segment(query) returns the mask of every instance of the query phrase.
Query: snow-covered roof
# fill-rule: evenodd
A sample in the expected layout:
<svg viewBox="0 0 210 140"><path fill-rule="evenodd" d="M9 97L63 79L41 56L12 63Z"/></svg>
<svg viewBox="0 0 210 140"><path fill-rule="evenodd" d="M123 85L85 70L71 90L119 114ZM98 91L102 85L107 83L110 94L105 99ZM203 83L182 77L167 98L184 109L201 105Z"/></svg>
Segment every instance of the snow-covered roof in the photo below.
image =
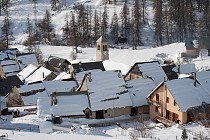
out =
<svg viewBox="0 0 210 140"><path fill-rule="evenodd" d="M35 83L33 84L29 84L31 85L25 84L26 85L21 85L20 88L18 88L20 94L23 93L29 92L32 91L36 90L34 91L39 90L44 90L45 89L43 83Z"/></svg>
<svg viewBox="0 0 210 140"><path fill-rule="evenodd" d="M202 86L197 83L195 87L194 84L194 80L187 78L183 78L185 79L178 79L167 81L166 84L167 87L170 91L176 102L180 108L182 112L186 112L189 108L197 106L199 106L203 103L202 102L210 103L210 97L206 91L202 88Z"/></svg>
<svg viewBox="0 0 210 140"><path fill-rule="evenodd" d="M56 96L57 100L57 104L52 106L51 111L51 112L54 116L58 115L61 116L78 115L84 115L83 109L84 110L88 107L89 107L88 99L87 95L83 94L79 94L81 95L76 95L60 96Z"/></svg>
<svg viewBox="0 0 210 140"><path fill-rule="evenodd" d="M111 70L119 70L117 69L121 70L122 74L124 75L130 70L131 66L123 64L123 63L116 62L109 60L105 60L104 62L103 60L103 64L104 66L106 71Z"/></svg>
<svg viewBox="0 0 210 140"><path fill-rule="evenodd" d="M107 41L105 37L105 36L102 35L96 42L99 43L106 43Z"/></svg>
<svg viewBox="0 0 210 140"><path fill-rule="evenodd" d="M147 99L146 99L148 94L152 92L151 91L156 87L155 82L150 79L139 78L141 79L136 79L130 80L125 83L127 83L127 87L130 95L133 106L133 107L147 105L148 103L147 104Z"/></svg>
<svg viewBox="0 0 210 140"><path fill-rule="evenodd" d="M21 69L22 69L28 65L31 64L38 65L38 62L36 57L35 54L30 54L32 53L28 54L24 54L17 56L17 59L20 65Z"/></svg>
<svg viewBox="0 0 210 140"><path fill-rule="evenodd" d="M1 100L0 105L1 103L1 109L3 109L7 107L6 103L6 99L5 96L1 96Z"/></svg>
<svg viewBox="0 0 210 140"><path fill-rule="evenodd" d="M119 108L123 107L132 106L132 103L128 92L126 88L125 87L125 82L123 77L121 73L117 71L103 71L101 72L97 72L91 73L91 75L87 76L87 83L88 91L90 94L91 110L95 111L98 110L102 110L111 108L115 107L116 109L117 107ZM90 79L90 81L88 77L92 77Z"/></svg>
<svg viewBox="0 0 210 140"><path fill-rule="evenodd" d="M7 72L6 77L13 76L17 75L19 73L17 72L11 72L13 73L8 73Z"/></svg>
<svg viewBox="0 0 210 140"><path fill-rule="evenodd" d="M53 80L57 80L68 79L72 76L66 72L62 72Z"/></svg>
<svg viewBox="0 0 210 140"><path fill-rule="evenodd" d="M145 63L141 63L137 64L139 68L140 72L141 71L144 78L151 77L154 81L156 85L157 85L163 81L164 81L164 77L167 77L164 71L159 63L160 62L155 61L153 62Z"/></svg>
<svg viewBox="0 0 210 140"><path fill-rule="evenodd" d="M43 84L45 88L47 93L48 93L48 95L52 94L54 92L68 92L74 90L78 87L77 83L74 81L67 81L55 80L53 81L43 81Z"/></svg>
<svg viewBox="0 0 210 140"><path fill-rule="evenodd" d="M3 66L3 69L4 73L9 73L16 72L20 71L19 65L17 64L13 65Z"/></svg>
<svg viewBox="0 0 210 140"><path fill-rule="evenodd" d="M17 75L20 79L20 80L24 81L22 80L26 80L24 79L26 78L35 71L38 67L31 64L29 64L29 65L19 72Z"/></svg>
<svg viewBox="0 0 210 140"><path fill-rule="evenodd" d="M43 81L46 77L52 73L51 71L43 67L39 67L39 68L35 70L37 71L35 71L29 76L25 79L25 82L30 83L38 81Z"/></svg>
<svg viewBox="0 0 210 140"><path fill-rule="evenodd" d="M51 98L49 97L38 97L37 102L37 115L40 117L44 117L44 116L52 114L50 113L51 103Z"/></svg>
<svg viewBox="0 0 210 140"><path fill-rule="evenodd" d="M1 62L2 67L3 66L10 65L16 65L17 63L17 61L13 60L4 60L2 61Z"/></svg>
<svg viewBox="0 0 210 140"><path fill-rule="evenodd" d="M188 73L196 72L195 64L193 63L191 64L181 64L180 67L180 74L190 74Z"/></svg>
<svg viewBox="0 0 210 140"><path fill-rule="evenodd" d="M201 71L196 73L196 78L198 81L208 93L210 96L210 71Z"/></svg>
<svg viewBox="0 0 210 140"><path fill-rule="evenodd" d="M95 73L100 72L102 72L102 70L98 69L93 69L95 70L90 70L77 73L76 74L76 79L79 84L81 84L83 79L85 75L86 74L90 72L93 73L97 72Z"/></svg>
<svg viewBox="0 0 210 140"><path fill-rule="evenodd" d="M27 96L22 96L23 102L24 100L24 105L36 105L37 103L37 99L40 97L46 97L50 98L47 93L46 91L42 91L44 92L39 92L33 95Z"/></svg>
<svg viewBox="0 0 210 140"><path fill-rule="evenodd" d="M2 52L0 52L0 61L5 60L3 59L8 58L7 54Z"/></svg>

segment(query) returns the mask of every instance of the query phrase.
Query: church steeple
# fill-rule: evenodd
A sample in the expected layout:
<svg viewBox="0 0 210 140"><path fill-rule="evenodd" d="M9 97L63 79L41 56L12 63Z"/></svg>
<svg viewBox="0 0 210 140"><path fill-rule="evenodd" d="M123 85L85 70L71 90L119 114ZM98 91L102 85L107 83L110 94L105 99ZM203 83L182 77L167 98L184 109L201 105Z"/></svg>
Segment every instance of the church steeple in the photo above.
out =
<svg viewBox="0 0 210 140"><path fill-rule="evenodd" d="M110 59L109 58L109 54L108 43L105 37L102 35L96 42L96 61L102 61Z"/></svg>

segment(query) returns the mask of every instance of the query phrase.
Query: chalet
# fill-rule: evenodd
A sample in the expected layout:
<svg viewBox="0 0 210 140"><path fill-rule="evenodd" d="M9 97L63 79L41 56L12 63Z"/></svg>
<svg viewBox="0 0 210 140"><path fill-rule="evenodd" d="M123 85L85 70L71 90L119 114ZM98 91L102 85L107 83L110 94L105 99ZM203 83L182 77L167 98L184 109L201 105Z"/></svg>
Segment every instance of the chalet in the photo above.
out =
<svg viewBox="0 0 210 140"><path fill-rule="evenodd" d="M56 72L69 71L69 66L72 64L66 59L60 58L55 56L51 56L47 59L49 60L45 62L46 68L54 72Z"/></svg>
<svg viewBox="0 0 210 140"><path fill-rule="evenodd" d="M202 49L206 49L208 53L208 56L210 56L210 37L201 37L199 40L199 48Z"/></svg>
<svg viewBox="0 0 210 140"><path fill-rule="evenodd" d="M186 38L185 41L186 51L187 57L190 57L195 58L199 56L199 48L198 41L192 38Z"/></svg>
<svg viewBox="0 0 210 140"><path fill-rule="evenodd" d="M184 79L177 79L164 82L160 83L147 97L150 108L150 118L153 120L161 122L168 125L175 123L184 124L195 120L197 114L199 114L199 109L196 113L192 114L192 112L193 108L197 108L205 103L209 104L210 102L210 97L209 95L197 81L192 79L186 78L182 78Z"/></svg>
<svg viewBox="0 0 210 140"><path fill-rule="evenodd" d="M157 61L151 61L149 62L138 62L133 65L133 66L128 72L125 76L125 80L128 80L142 78L148 78L152 79L155 83L157 85L163 81L165 77L166 78L167 77L159 62Z"/></svg>
<svg viewBox="0 0 210 140"><path fill-rule="evenodd" d="M147 96L156 86L153 80L149 79L139 78L141 79L135 79L127 81L126 82L126 86L129 92L130 96L132 102L131 113L130 115L132 116L144 114L149 114L149 107L147 101Z"/></svg>
<svg viewBox="0 0 210 140"><path fill-rule="evenodd" d="M88 98L90 102L90 108L86 108L85 110L85 114L89 114L85 116L88 116L90 118L101 119L105 118L121 116L122 115L126 115L130 114L130 109L132 105L132 103L128 90L126 89L126 85L122 75L120 71L103 71L101 72L87 73L84 77L81 85L78 90L79 91L87 91Z"/></svg>

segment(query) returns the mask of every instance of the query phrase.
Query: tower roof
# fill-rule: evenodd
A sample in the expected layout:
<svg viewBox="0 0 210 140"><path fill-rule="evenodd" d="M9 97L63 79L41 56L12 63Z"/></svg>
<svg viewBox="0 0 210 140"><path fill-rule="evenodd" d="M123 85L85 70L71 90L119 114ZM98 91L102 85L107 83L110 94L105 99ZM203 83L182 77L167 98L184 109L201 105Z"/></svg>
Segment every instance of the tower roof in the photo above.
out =
<svg viewBox="0 0 210 140"><path fill-rule="evenodd" d="M106 43L108 41L106 39L103 35L95 42L100 43Z"/></svg>

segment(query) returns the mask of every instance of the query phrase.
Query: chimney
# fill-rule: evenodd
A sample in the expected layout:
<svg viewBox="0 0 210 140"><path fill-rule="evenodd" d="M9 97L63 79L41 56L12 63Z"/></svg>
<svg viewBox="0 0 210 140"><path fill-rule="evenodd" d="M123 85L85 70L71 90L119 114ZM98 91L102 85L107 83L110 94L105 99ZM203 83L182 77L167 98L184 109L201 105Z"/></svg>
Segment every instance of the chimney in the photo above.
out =
<svg viewBox="0 0 210 140"><path fill-rule="evenodd" d="M194 82L194 86L196 87L196 72L192 72L192 74Z"/></svg>
<svg viewBox="0 0 210 140"><path fill-rule="evenodd" d="M180 64L176 65L179 67L177 68L179 75L180 73Z"/></svg>
<svg viewBox="0 0 210 140"><path fill-rule="evenodd" d="M118 78L121 78L121 70L118 70Z"/></svg>
<svg viewBox="0 0 210 140"><path fill-rule="evenodd" d="M90 83L92 81L91 72L89 72L87 76L87 77Z"/></svg>

